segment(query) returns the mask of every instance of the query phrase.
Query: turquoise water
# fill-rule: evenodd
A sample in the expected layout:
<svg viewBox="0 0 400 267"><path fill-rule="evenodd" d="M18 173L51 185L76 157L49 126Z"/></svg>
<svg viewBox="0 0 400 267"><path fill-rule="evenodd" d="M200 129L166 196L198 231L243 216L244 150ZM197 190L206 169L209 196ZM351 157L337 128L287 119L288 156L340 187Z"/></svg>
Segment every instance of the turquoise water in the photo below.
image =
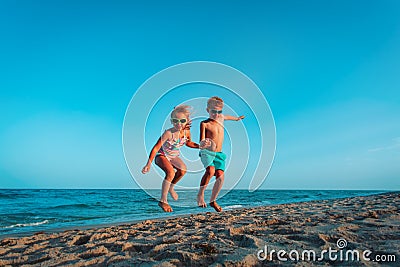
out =
<svg viewBox="0 0 400 267"><path fill-rule="evenodd" d="M164 213L158 206L156 200L148 195L142 190L130 189L120 190L16 190L2 189L0 193L0 236L13 235L57 229L80 227L103 224L111 224L180 215L214 211L209 207L204 209L195 206L197 191L177 191L180 199L176 202L170 201L171 205L176 203L180 206L173 205L174 213ZM251 193L246 190L232 190L217 201L226 210L243 207L261 206L295 202L369 195L383 192L385 191L312 190L259 190ZM160 190L154 190L154 194L158 195ZM206 200L211 192L206 191Z"/></svg>

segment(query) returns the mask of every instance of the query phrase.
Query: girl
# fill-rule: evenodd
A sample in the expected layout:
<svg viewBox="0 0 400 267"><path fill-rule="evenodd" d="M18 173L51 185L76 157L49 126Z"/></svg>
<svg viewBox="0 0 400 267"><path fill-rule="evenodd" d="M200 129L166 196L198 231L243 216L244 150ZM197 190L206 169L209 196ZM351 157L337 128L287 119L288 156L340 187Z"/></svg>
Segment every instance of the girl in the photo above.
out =
<svg viewBox="0 0 400 267"><path fill-rule="evenodd" d="M174 185L186 174L186 165L179 156L180 154L180 148L184 145L193 148L199 148L198 144L191 141L189 116L190 114L190 106L184 105L178 105L171 113L171 122L173 126L172 128L166 130L158 140L151 151L147 163L142 170L143 175L149 171L153 160L155 159L155 163L165 172L165 178L162 184L161 198L158 204L165 212L172 212L172 209L168 203L167 198L168 191L174 200L178 200L178 196L174 189Z"/></svg>

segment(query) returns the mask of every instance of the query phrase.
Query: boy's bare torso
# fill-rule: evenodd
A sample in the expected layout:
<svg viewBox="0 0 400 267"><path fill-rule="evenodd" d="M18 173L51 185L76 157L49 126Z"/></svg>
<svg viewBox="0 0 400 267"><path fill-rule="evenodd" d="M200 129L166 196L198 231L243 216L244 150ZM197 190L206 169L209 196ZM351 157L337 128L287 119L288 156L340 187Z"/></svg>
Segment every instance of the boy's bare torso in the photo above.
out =
<svg viewBox="0 0 400 267"><path fill-rule="evenodd" d="M205 128L205 138L209 138L213 140L215 143L216 147L215 151L217 152L221 152L224 138L224 128L223 123L224 119L222 118L218 120L208 119L202 122L204 124Z"/></svg>

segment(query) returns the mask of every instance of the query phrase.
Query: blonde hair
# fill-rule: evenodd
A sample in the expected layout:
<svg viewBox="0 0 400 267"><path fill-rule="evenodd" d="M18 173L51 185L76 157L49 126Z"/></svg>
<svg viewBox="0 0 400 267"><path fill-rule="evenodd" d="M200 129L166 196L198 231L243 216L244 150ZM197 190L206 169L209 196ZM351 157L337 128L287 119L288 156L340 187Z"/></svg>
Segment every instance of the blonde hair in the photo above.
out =
<svg viewBox="0 0 400 267"><path fill-rule="evenodd" d="M223 100L219 97L218 96L214 96L210 98L209 98L207 102L207 108L210 108L216 106L223 106L224 104Z"/></svg>
<svg viewBox="0 0 400 267"><path fill-rule="evenodd" d="M189 118L189 117L191 113L191 106L187 105L179 105L175 107L174 107L173 111L171 113L171 118L173 118L174 117L176 113L184 113L187 118Z"/></svg>

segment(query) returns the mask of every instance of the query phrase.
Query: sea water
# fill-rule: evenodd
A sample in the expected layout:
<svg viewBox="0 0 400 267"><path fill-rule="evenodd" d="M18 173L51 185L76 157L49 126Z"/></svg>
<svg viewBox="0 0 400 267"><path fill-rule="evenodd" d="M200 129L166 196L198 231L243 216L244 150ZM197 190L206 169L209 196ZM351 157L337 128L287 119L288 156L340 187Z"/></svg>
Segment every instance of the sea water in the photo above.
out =
<svg viewBox="0 0 400 267"><path fill-rule="evenodd" d="M176 191L179 195L179 201L169 200L174 210L172 213L165 213L158 206L158 201L141 189L84 189L80 190L70 189L35 189L0 189L0 237L19 235L44 231L79 228L100 225L115 224L181 215L194 214L205 212L215 212L211 207L203 208L196 207L196 199L197 191L193 190ZM383 191L315 190L259 190L252 192L245 190L233 190L229 192L221 192L222 198L218 199L218 203L226 210L248 207L271 205L296 202L370 195L385 192ZM147 190L154 196L160 195L160 190ZM210 193L207 189L205 200L209 199Z"/></svg>

